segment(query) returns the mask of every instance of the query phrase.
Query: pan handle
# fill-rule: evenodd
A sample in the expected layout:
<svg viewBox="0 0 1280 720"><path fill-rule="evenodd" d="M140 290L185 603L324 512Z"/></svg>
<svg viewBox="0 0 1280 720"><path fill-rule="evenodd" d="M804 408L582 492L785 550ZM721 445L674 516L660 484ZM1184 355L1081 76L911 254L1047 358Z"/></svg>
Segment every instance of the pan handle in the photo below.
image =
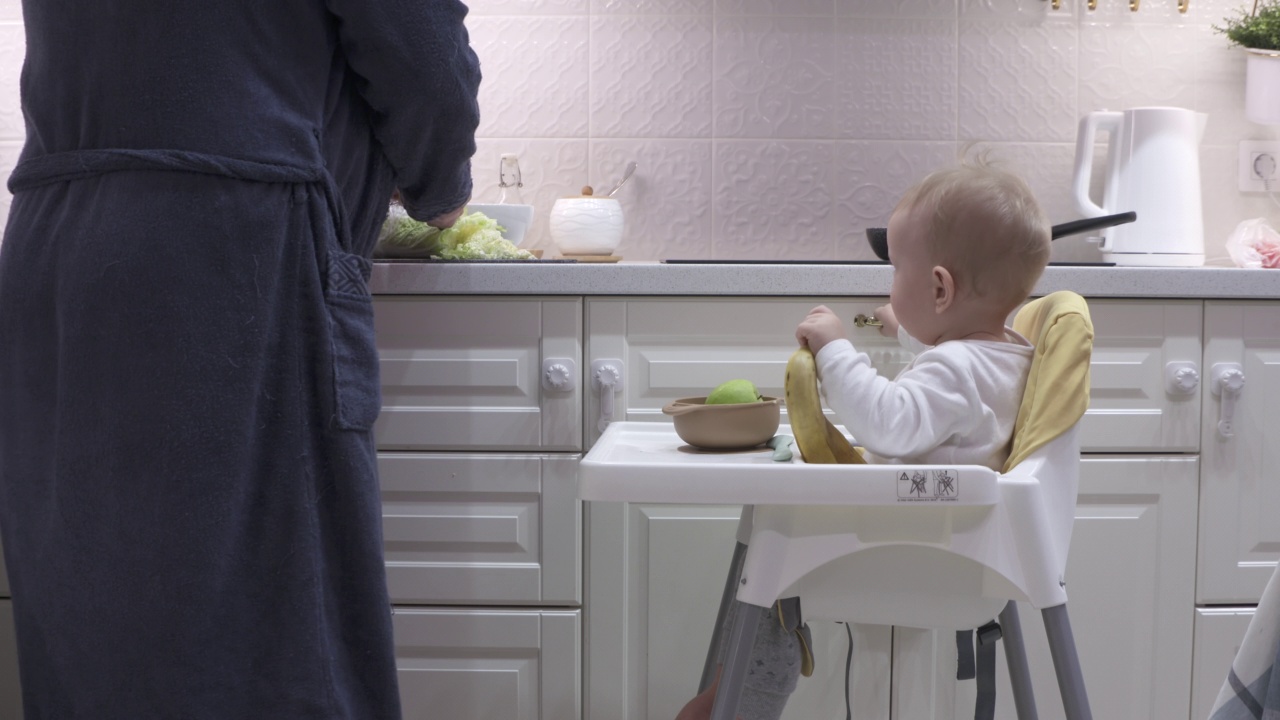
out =
<svg viewBox="0 0 1280 720"><path fill-rule="evenodd" d="M1128 212L1083 219L1054 225L1051 229L1051 237L1055 239L1066 236L1078 234L1098 229L1134 222L1137 218L1136 212Z"/></svg>

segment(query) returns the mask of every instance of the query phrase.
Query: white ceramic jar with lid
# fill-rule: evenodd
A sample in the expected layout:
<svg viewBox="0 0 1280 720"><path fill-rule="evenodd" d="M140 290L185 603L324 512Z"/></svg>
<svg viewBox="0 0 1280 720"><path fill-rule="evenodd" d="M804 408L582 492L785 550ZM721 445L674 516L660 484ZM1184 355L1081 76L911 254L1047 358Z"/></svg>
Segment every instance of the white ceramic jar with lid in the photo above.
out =
<svg viewBox="0 0 1280 720"><path fill-rule="evenodd" d="M593 196L590 187L585 187L582 196L568 197L557 199L551 211L549 229L554 243L563 255L612 255L621 242L624 226L624 218L620 203L614 198Z"/></svg>

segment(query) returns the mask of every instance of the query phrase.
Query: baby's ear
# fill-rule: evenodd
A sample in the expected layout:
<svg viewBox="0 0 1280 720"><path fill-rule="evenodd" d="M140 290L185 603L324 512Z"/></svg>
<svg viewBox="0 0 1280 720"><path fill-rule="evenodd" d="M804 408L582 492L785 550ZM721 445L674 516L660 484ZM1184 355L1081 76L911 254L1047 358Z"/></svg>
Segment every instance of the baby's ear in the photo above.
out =
<svg viewBox="0 0 1280 720"><path fill-rule="evenodd" d="M932 283L934 292L935 314L942 314L953 304L956 298L956 286L954 278L950 271L942 266L935 266L932 270Z"/></svg>

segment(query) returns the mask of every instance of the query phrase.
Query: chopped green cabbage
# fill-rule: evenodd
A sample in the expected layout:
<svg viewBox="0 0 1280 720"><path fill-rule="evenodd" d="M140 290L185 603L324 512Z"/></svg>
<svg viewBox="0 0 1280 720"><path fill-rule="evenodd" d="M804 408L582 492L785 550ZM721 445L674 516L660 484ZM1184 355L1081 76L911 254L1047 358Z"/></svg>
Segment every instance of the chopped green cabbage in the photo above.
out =
<svg viewBox="0 0 1280 720"><path fill-rule="evenodd" d="M535 259L532 253L518 248L500 235L504 229L494 220L479 212L465 213L452 227L442 230L408 217L402 209L393 206L379 236L377 255L388 257L407 255L449 260Z"/></svg>

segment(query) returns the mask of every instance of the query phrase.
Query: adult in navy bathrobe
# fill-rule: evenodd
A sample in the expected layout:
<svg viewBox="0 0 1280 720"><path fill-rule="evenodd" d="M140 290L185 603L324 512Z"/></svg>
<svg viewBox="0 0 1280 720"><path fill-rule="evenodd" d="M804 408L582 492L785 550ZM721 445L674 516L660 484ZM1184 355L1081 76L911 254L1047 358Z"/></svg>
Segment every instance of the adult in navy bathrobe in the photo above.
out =
<svg viewBox="0 0 1280 720"><path fill-rule="evenodd" d="M16 620L26 720L380 719L399 717L371 427L380 406L367 260L395 186L414 218L445 218L469 199L479 68L462 23L466 7L454 0L23 0L28 52L21 82L28 141L8 185L15 195L0 255L0 525Z"/></svg>

